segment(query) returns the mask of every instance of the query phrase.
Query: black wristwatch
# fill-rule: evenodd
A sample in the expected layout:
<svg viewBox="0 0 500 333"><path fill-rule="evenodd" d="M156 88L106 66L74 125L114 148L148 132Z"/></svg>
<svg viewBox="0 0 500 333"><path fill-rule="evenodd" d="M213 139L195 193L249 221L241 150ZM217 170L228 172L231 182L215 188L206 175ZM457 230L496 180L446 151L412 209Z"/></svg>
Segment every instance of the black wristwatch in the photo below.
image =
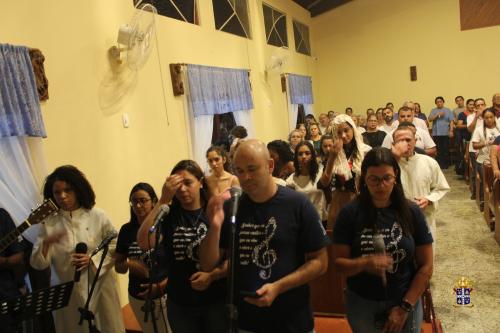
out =
<svg viewBox="0 0 500 333"><path fill-rule="evenodd" d="M403 299L399 306L404 310L404 311L409 313L409 312L413 311L413 306L405 299Z"/></svg>

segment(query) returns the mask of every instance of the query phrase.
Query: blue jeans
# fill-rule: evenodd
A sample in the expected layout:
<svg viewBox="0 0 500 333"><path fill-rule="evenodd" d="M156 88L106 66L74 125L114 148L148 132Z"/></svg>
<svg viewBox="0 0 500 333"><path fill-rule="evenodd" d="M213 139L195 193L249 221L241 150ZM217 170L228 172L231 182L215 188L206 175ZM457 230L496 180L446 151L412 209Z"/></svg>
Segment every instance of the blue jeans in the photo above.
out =
<svg viewBox="0 0 500 333"><path fill-rule="evenodd" d="M387 314L390 309L400 302L388 301L374 301L365 299L348 289L346 289L346 302L347 318L353 332L354 333L381 333L387 319ZM420 333L421 325L423 318L423 311L420 299L416 304L413 311L409 313L405 324L401 332L404 333Z"/></svg>

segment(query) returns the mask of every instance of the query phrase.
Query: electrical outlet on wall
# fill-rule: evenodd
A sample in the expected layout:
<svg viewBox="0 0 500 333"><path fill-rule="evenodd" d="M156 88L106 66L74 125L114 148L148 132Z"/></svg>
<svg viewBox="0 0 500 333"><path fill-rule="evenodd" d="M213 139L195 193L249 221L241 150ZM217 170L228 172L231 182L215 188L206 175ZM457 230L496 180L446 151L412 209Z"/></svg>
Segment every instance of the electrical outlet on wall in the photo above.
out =
<svg viewBox="0 0 500 333"><path fill-rule="evenodd" d="M129 119L128 113L124 113L123 115L122 113L122 119L123 127L125 128L129 128L130 124L130 120Z"/></svg>

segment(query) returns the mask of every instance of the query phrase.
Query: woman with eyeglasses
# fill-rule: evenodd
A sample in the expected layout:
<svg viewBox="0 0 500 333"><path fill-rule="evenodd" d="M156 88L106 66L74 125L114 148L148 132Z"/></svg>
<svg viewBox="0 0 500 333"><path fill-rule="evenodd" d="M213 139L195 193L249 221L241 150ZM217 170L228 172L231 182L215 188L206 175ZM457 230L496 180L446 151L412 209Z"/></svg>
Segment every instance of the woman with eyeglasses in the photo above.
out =
<svg viewBox="0 0 500 333"><path fill-rule="evenodd" d="M151 318L151 312L149 315L149 320L144 322L145 313L141 308L144 306L149 294L149 285L151 281L151 296L154 301L154 312L157 319L157 326L158 332L168 332L168 327L166 315L166 305L164 296L164 292L167 281L167 266L159 264L162 258L160 253L142 251L137 242L137 233L142 223L151 211L158 200L155 192L151 185L147 183L138 183L132 189L129 196L130 212L130 221L122 226L119 233L115 254L115 272L122 274L129 272L129 281L128 286L129 302L134 313L144 333L145 332L154 332L153 324ZM154 277L150 280L150 275L153 271Z"/></svg>
<svg viewBox="0 0 500 333"><path fill-rule="evenodd" d="M165 205L169 205L169 212L162 219L160 223L161 240L159 245L164 251L165 259L168 270L168 279L166 287L167 297L167 314L172 333L218 333L226 331L225 291L225 277L227 269L225 262L211 272L201 272L199 262L199 245L207 234L208 224L206 213L207 195L206 197L203 172L196 162L191 160L182 160L175 165L163 186L161 197L139 228L137 236L138 243L142 250L148 250L154 247L156 243L154 235L149 232L161 210Z"/></svg>
<svg viewBox="0 0 500 333"><path fill-rule="evenodd" d="M333 233L333 249L335 269L347 276L346 305L348 321L354 333L390 332L399 333L420 332L423 313L420 298L426 288L433 271L432 237L423 214L417 205L407 200L401 184L399 166L391 151L385 148L375 148L366 154L361 167L359 196L340 211Z"/></svg>

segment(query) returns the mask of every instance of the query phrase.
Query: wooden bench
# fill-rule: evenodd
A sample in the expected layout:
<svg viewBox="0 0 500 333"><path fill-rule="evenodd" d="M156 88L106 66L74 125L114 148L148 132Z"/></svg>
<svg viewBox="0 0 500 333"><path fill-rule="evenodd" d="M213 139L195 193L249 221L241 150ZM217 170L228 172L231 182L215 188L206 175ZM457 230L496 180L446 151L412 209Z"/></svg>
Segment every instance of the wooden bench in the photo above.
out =
<svg viewBox="0 0 500 333"><path fill-rule="evenodd" d="M492 192L494 204L495 220L496 223L497 216L500 222L500 181L498 181L498 180L493 182ZM498 244L500 245L500 223L498 224L494 223L494 237Z"/></svg>
<svg viewBox="0 0 500 333"><path fill-rule="evenodd" d="M141 327L130 305L131 304L126 304L122 309L122 314L126 331L126 333L141 333L143 332Z"/></svg>
<svg viewBox="0 0 500 333"><path fill-rule="evenodd" d="M474 174L473 174L475 178L475 188L476 198L475 200L476 204L482 213L482 211L480 203L480 197L481 179L479 174L474 168Z"/></svg>
<svg viewBox="0 0 500 333"><path fill-rule="evenodd" d="M353 333L348 323L346 318L319 317L315 317L315 333L331 333L333 332L338 333ZM439 333L437 332L433 332L432 324L424 321L422 324L421 333ZM440 323L437 324L441 327Z"/></svg>
<svg viewBox="0 0 500 333"><path fill-rule="evenodd" d="M488 227L493 231L495 223L495 208L493 192L493 188L494 176L492 166L488 163L484 163L483 165L484 183L483 187L484 199L484 207L483 216Z"/></svg>
<svg viewBox="0 0 500 333"><path fill-rule="evenodd" d="M345 277L334 270L333 259L333 248L330 244L327 249L328 253L328 268L326 273L318 278L309 283L311 292L311 303L315 315L324 316L344 316L345 314L344 290L346 286ZM332 234L332 230L328 229L326 234L331 238Z"/></svg>
<svg viewBox="0 0 500 333"><path fill-rule="evenodd" d="M465 152L464 159L465 163L464 174L464 179L466 183L466 184L470 185L470 175L471 163L469 153L469 144L468 140L465 144Z"/></svg>

